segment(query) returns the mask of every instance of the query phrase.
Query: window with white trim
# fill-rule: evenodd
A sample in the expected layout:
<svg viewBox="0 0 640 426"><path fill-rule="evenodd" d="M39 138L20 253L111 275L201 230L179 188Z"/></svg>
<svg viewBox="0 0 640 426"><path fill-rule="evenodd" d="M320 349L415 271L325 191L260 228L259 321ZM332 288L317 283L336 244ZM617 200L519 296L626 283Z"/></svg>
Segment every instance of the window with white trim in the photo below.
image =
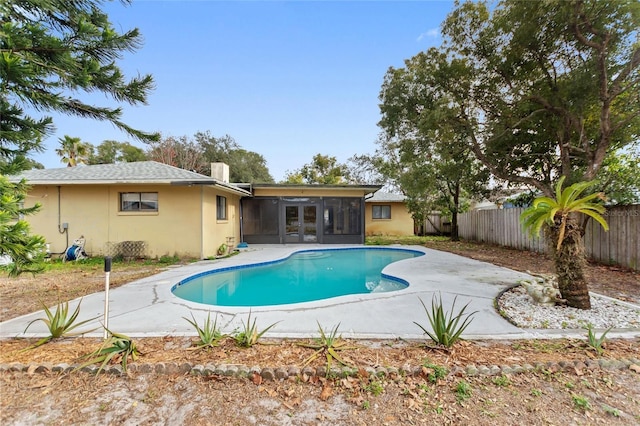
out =
<svg viewBox="0 0 640 426"><path fill-rule="evenodd" d="M128 192L126 193L120 193L120 211L125 212L158 212L158 192Z"/></svg>

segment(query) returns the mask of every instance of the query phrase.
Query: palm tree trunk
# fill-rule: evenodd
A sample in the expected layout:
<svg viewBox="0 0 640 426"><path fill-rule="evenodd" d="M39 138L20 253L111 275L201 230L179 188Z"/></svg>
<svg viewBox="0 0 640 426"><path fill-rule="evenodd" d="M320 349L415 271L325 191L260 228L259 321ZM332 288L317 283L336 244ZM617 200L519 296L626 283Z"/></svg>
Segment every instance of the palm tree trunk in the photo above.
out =
<svg viewBox="0 0 640 426"><path fill-rule="evenodd" d="M548 234L550 246L553 256L556 274L558 278L558 284L561 295L567 302L568 306L580 309L591 309L589 292L587 282L584 273L584 267L586 263L584 244L579 223L575 218L568 218L566 226L565 235L560 250L556 250L559 233L559 226L553 226Z"/></svg>

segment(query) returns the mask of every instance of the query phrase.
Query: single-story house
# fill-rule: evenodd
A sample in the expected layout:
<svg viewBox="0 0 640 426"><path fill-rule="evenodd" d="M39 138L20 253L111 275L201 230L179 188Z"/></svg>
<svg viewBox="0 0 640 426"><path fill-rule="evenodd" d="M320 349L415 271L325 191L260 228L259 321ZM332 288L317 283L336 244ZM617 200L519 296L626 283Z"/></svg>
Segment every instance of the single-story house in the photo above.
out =
<svg viewBox="0 0 640 426"><path fill-rule="evenodd" d="M396 194L378 191L371 197L366 199L365 205L366 225L366 235L386 235L399 236L414 235L414 221L412 216L408 209L405 196L401 194Z"/></svg>
<svg viewBox="0 0 640 426"><path fill-rule="evenodd" d="M126 257L160 257L166 255L177 255L183 257L205 258L216 255L219 247L232 241L238 243L240 236L240 197L251 196L249 191L228 183L228 168L224 179L224 167L213 168L220 176L214 178L152 161L96 165L26 171L10 178L13 182L24 178L31 186L24 207L38 203L43 206L38 213L24 218L30 223L32 233L44 236L52 253L62 253L76 239L84 235L86 252L90 255L122 255Z"/></svg>
<svg viewBox="0 0 640 426"><path fill-rule="evenodd" d="M215 256L223 244L233 247L240 242L280 244L289 243L362 244L369 219L365 219L365 200L381 188L377 185L300 185L278 184L230 184L228 165L220 163L212 164L212 177L151 161L139 162L96 165L26 171L9 179L15 182L25 178L31 186L24 207L39 203L43 207L37 214L26 217L33 233L44 236L53 254L63 254L73 241L81 236L85 238L85 251L90 255L122 255L126 257L158 257L166 255L199 258Z"/></svg>

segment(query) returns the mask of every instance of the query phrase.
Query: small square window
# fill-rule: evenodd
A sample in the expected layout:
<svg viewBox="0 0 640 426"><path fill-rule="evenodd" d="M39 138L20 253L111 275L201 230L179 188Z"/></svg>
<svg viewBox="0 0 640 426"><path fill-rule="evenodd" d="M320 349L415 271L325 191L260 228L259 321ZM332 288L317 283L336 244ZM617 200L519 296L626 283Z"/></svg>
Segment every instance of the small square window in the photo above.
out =
<svg viewBox="0 0 640 426"><path fill-rule="evenodd" d="M158 212L158 193L120 193L120 211L133 212L131 211Z"/></svg>
<svg viewBox="0 0 640 426"><path fill-rule="evenodd" d="M227 220L227 202L226 197L222 196L217 196L216 199L216 216L217 220Z"/></svg>
<svg viewBox="0 0 640 426"><path fill-rule="evenodd" d="M375 219L391 219L391 206L389 205L375 205L373 206L372 207L372 218Z"/></svg>

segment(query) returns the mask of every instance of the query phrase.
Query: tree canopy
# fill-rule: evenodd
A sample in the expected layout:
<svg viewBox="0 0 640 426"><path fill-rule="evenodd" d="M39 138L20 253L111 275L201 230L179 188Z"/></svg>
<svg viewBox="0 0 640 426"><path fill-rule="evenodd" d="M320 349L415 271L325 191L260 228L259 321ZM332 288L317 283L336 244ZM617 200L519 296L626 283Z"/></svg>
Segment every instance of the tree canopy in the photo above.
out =
<svg viewBox="0 0 640 426"><path fill-rule="evenodd" d="M210 131L196 133L192 138L185 136L177 137L169 136L158 141L149 143L147 154L148 159L190 170L207 175L211 175L211 162L222 162L229 165L230 178L231 182L260 183L272 183L273 179L270 174L264 157L260 154L242 149L231 136L227 135L220 137L213 136Z"/></svg>
<svg viewBox="0 0 640 426"><path fill-rule="evenodd" d="M159 138L157 134L142 132L121 121L122 111L120 107L97 106L83 101L78 95L101 92L117 104L127 103L133 105L144 104L153 85L152 75L137 76L127 81L116 62L126 52L132 52L140 47L142 39L137 28L121 33L115 29L102 9L103 0L50 0L46 1L26 0L3 0L0 4L0 237L0 254L7 254L13 259L11 274L38 270L38 262L44 251L44 241L42 237L30 235L30 228L22 216L37 213L39 205L28 208L21 207L29 187L23 182L13 183L5 175L15 174L34 165L28 156L42 150L42 140L53 133L53 119L47 116L34 117L35 114L56 112L82 118L88 118L110 122L120 129L141 140L153 140Z"/></svg>
<svg viewBox="0 0 640 426"><path fill-rule="evenodd" d="M143 149L133 145L128 142L120 142L112 140L105 140L97 146L90 145L89 152L88 164L109 164L121 162L130 162L143 161L147 160L147 156Z"/></svg>
<svg viewBox="0 0 640 426"><path fill-rule="evenodd" d="M287 172L283 183L306 184L346 184L349 180L349 168L346 164L338 163L336 157L325 155L319 153L313 156L312 162L304 165L299 169L293 171Z"/></svg>
<svg viewBox="0 0 640 426"><path fill-rule="evenodd" d="M640 46L637 38L640 25L640 4L632 0L599 1L593 0L552 1L541 2L499 2L495 8L489 8L486 2L464 2L448 16L442 29L447 41L440 51L445 59L438 87L447 95L441 108L446 112L447 122L454 122L464 127L469 135L469 146L478 158L498 178L535 187L549 197L554 194L554 181L566 175L566 184L595 179L610 155L638 138L640 127Z"/></svg>

